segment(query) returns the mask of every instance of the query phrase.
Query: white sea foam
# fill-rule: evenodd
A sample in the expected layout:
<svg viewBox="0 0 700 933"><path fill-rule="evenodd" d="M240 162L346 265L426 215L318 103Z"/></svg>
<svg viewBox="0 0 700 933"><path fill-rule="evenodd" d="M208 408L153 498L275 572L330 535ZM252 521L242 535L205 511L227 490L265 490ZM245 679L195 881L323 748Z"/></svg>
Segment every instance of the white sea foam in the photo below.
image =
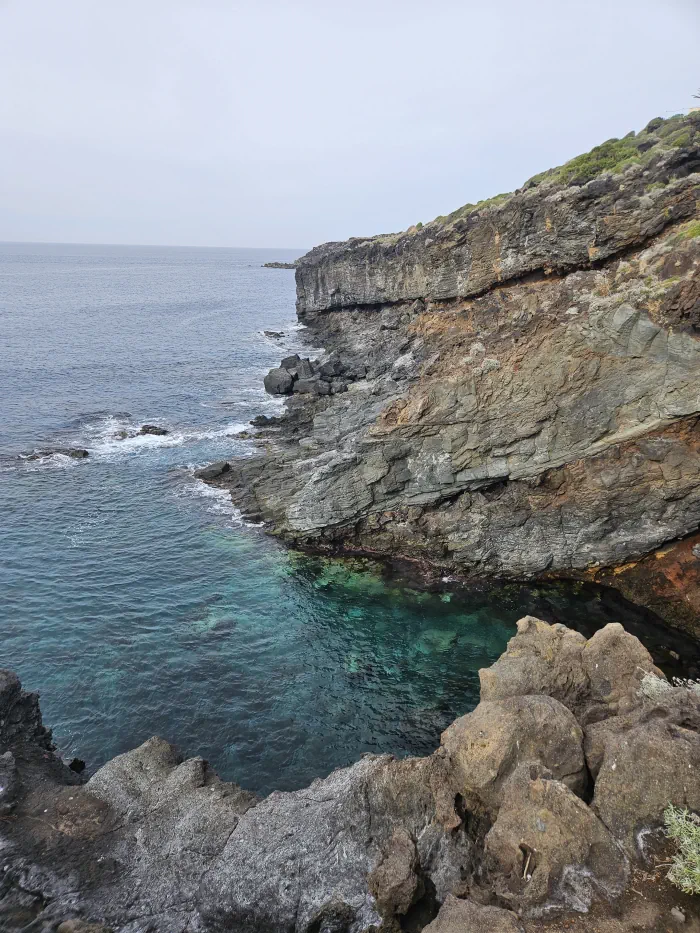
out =
<svg viewBox="0 0 700 933"><path fill-rule="evenodd" d="M98 459L111 459L140 452L163 448L177 447L186 444L232 436L246 428L244 422L234 422L225 426L200 430L173 430L164 435L138 434L139 424L119 416L109 416L101 421L87 428L85 444L91 455ZM119 433L124 431L134 435L120 438Z"/></svg>
<svg viewBox="0 0 700 933"><path fill-rule="evenodd" d="M225 489L212 486L193 476L189 476L185 482L178 488L176 494L178 498L190 499L194 498L200 501L207 512L225 517L231 526L254 528L261 527L262 523L256 524L244 520L239 509L233 504L229 492ZM189 469L195 469L194 464Z"/></svg>
<svg viewBox="0 0 700 933"><path fill-rule="evenodd" d="M34 472L47 469L63 469L75 467L86 461L81 458L76 458L60 453L46 453L48 454L35 458L29 459L29 457L21 455L18 459L27 472Z"/></svg>

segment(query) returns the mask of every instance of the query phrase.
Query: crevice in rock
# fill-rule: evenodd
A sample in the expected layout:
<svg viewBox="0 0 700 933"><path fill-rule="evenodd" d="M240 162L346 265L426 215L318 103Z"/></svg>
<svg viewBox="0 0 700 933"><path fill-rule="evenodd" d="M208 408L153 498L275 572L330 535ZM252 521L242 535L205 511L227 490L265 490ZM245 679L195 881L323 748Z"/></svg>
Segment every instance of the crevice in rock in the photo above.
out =
<svg viewBox="0 0 700 933"><path fill-rule="evenodd" d="M399 920L399 926L402 933L418 933L437 916L440 906L436 896L435 886L429 877L423 875L422 879L423 893L419 898Z"/></svg>

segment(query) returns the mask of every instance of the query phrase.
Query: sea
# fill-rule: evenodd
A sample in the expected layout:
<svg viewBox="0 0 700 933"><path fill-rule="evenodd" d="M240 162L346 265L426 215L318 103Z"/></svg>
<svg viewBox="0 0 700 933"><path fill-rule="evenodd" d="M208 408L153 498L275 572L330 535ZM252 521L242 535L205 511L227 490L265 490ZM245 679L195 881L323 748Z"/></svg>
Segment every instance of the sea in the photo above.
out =
<svg viewBox="0 0 700 933"><path fill-rule="evenodd" d="M255 415L280 413L281 402L265 395L262 376L283 357L303 347L304 335L295 319L294 272L263 268L263 262L293 260L303 251L3 243L0 251L0 666L17 671L26 689L40 691L44 720L64 758L80 757L91 773L109 759L156 735L175 743L185 756L202 755L224 777L258 793L299 788L366 753L428 754L437 746L442 729L478 703L478 671L502 653L519 617L530 611L590 632L610 621L622 621L658 651L683 650L677 638L611 592L588 586L494 584L427 592L411 576L365 560L335 560L295 553L243 520L224 493L194 478L194 470L216 459L251 456L255 442L237 437ZM90 455L80 460L52 451L83 447ZM136 434L144 423L166 428L163 436Z"/></svg>

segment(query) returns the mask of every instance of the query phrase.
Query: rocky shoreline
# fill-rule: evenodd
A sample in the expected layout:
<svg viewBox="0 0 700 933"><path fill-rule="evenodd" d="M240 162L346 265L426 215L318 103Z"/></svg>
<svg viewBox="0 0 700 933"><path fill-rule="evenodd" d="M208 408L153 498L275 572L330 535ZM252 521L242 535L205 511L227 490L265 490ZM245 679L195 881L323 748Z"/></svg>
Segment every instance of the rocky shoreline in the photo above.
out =
<svg viewBox="0 0 700 933"><path fill-rule="evenodd" d="M213 482L229 490L241 512L291 544L312 550L400 557L464 577L528 580L560 577L604 582L695 637L700 635L700 256L700 114L651 121L644 131L613 141L529 181L518 192L462 209L407 233L325 244L296 261L297 312L312 344L326 349L318 361L289 356L265 378L267 391L287 398L285 417L258 419L260 455L236 461Z"/></svg>
<svg viewBox="0 0 700 933"><path fill-rule="evenodd" d="M501 659L481 673L481 704L447 728L435 753L424 759L369 755L302 790L258 799L235 785L222 782L200 757L184 760L174 747L158 737L102 766L86 783L59 759L42 724L37 695L25 693L11 671L0 672L0 928L9 933L185 933L191 931L254 933L355 933L414 931L456 933L477 928L499 933L575 930L625 931L700 930L697 903L665 880L669 848L659 828L668 803L700 811L700 693L696 687L670 685L639 641L612 622L589 639L565 627L525 617Z"/></svg>

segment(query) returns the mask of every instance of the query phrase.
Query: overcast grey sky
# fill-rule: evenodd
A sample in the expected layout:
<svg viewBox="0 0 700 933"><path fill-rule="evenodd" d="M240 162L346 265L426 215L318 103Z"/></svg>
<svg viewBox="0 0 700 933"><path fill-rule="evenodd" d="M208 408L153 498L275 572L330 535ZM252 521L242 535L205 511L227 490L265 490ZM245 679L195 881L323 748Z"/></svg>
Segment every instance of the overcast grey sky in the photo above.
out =
<svg viewBox="0 0 700 933"><path fill-rule="evenodd" d="M209 0L0 0L0 240L290 247L308 247L325 240L397 230L521 184L529 176L608 139L642 127L651 118L688 108L700 83L700 0L423 0L309 0L244 2Z"/></svg>

